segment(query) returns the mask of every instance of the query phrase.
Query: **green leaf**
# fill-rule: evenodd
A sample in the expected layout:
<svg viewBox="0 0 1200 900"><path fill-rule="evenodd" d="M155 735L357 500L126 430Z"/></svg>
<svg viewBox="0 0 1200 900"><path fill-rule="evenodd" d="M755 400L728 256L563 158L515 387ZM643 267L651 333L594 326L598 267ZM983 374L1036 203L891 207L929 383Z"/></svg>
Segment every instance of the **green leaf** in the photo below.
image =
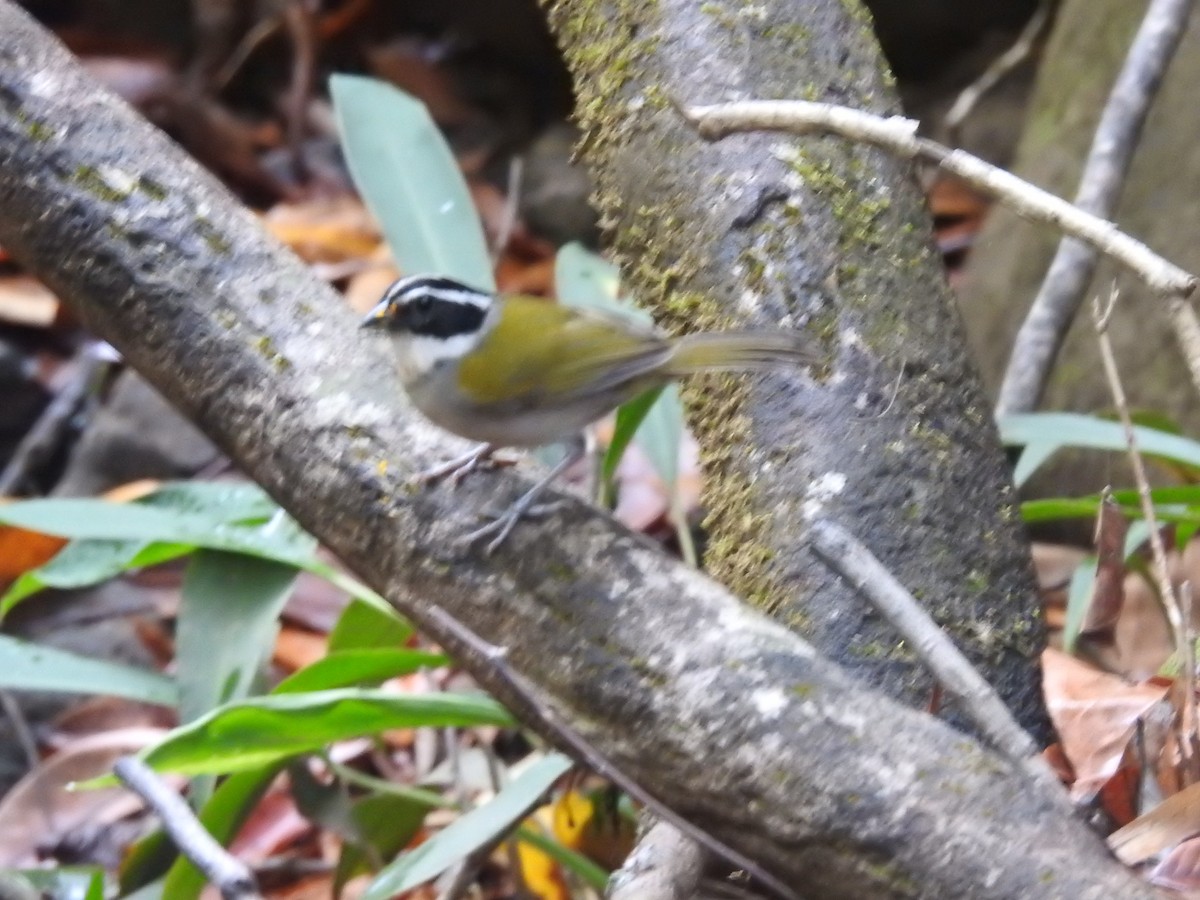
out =
<svg viewBox="0 0 1200 900"><path fill-rule="evenodd" d="M389 606L384 610L355 599L343 611L328 638L328 651L332 653L353 649L401 647L407 642L413 631L411 625Z"/></svg>
<svg viewBox="0 0 1200 900"><path fill-rule="evenodd" d="M393 857L414 838L422 825L429 807L410 799L389 794L376 794L357 801L352 805L351 813L359 841L343 845L334 876L334 893L337 897L347 882L356 876L380 868L379 861Z"/></svg>
<svg viewBox="0 0 1200 900"><path fill-rule="evenodd" d="M363 200L378 220L400 268L406 273L448 275L483 290L495 290L492 269L479 220L458 164L422 102L383 82L359 76L333 75L329 83L346 161Z"/></svg>
<svg viewBox="0 0 1200 900"><path fill-rule="evenodd" d="M1002 442L1007 446L1021 446L1026 447L1013 474L1019 488L1054 452L1066 447L1097 449L1123 453L1128 451L1122 424L1087 415L1070 413L1032 413L1004 417L998 421ZM1190 439L1136 425L1134 431L1140 452L1147 456L1156 457L1200 473L1200 443Z"/></svg>
<svg viewBox="0 0 1200 900"><path fill-rule="evenodd" d="M253 482L237 481L177 481L164 483L152 493L133 502L145 505L210 516L216 523L253 523L264 522L278 513L279 508L264 490Z"/></svg>
<svg viewBox="0 0 1200 900"><path fill-rule="evenodd" d="M159 564L189 553L194 549L189 545L118 540L77 540L68 544L46 564L21 575L0 601L0 614L45 588L76 589L97 584L128 570Z"/></svg>
<svg viewBox="0 0 1200 900"><path fill-rule="evenodd" d="M11 689L110 695L151 703L174 706L178 698L177 685L169 678L157 673L115 663L90 659L65 651L23 641L0 634L0 687Z"/></svg>
<svg viewBox="0 0 1200 900"><path fill-rule="evenodd" d="M21 878L44 896L56 900L105 900L105 883L103 870L92 866L71 866L48 869L33 869L13 873ZM11 896L6 892L1 892L1 896Z"/></svg>
<svg viewBox="0 0 1200 900"><path fill-rule="evenodd" d="M647 391L618 409L611 441L605 453L601 468L603 483L607 485L612 483L619 463L629 445L665 389L664 387Z"/></svg>
<svg viewBox="0 0 1200 900"><path fill-rule="evenodd" d="M120 504L99 500L54 499L25 501L0 506L0 522L73 539L137 541L149 546L129 563L143 564L182 553L184 547L223 550L284 563L316 574L394 618L396 613L379 595L314 556L315 542L277 508L273 516L263 524L249 525L214 522L210 514L164 510L141 504ZM15 588L0 601L0 618L31 592ZM154 548L150 544L170 544L169 548Z"/></svg>
<svg viewBox="0 0 1200 900"><path fill-rule="evenodd" d="M409 649L364 648L332 652L281 681L271 693L278 694L322 690L362 685L377 685L390 678L411 673L420 669L447 665L447 657L441 654Z"/></svg>
<svg viewBox="0 0 1200 900"><path fill-rule="evenodd" d="M1098 567L1098 558L1093 555L1085 558L1073 573L1069 586L1063 635L1064 650L1069 653L1073 652L1085 620L1092 596Z"/></svg>
<svg viewBox="0 0 1200 900"><path fill-rule="evenodd" d="M538 761L497 794L493 800L468 812L416 849L402 855L386 867L368 888L363 900L385 900L432 879L463 858L498 839L522 820L558 778L572 767L571 759L558 754L551 754Z"/></svg>
<svg viewBox="0 0 1200 900"><path fill-rule="evenodd" d="M493 725L510 728L515 722L499 703L484 696L443 693L414 696L379 690L343 689L299 694L270 695L228 704L168 734L162 741L140 753L140 757L157 771L195 775L239 772L312 751L336 741L373 734L394 728ZM87 786L105 786L115 783L111 776L87 782Z"/></svg>
<svg viewBox="0 0 1200 900"><path fill-rule="evenodd" d="M0 602L0 614L27 597L45 588L75 589L99 583L127 570L158 564L191 552L194 547L189 544L149 543L143 539L113 539L107 534L100 539L86 538L73 541L46 564L22 575ZM237 482L176 482L164 484L154 492L127 505L136 509L149 507L187 515L189 524L206 523L212 526L228 524L264 522L278 512L278 508L256 484ZM73 501L46 501L59 504L65 516L79 509ZM92 507L102 517L109 516L109 507Z"/></svg>
<svg viewBox="0 0 1200 900"><path fill-rule="evenodd" d="M560 302L572 307L589 310L626 319L648 328L654 325L652 317L646 310L619 299L619 269L576 241L560 247L555 260L555 288Z"/></svg>
<svg viewBox="0 0 1200 900"><path fill-rule="evenodd" d="M176 631L176 659L180 689L180 721L190 722L222 703L246 697L274 645L279 615L291 591L298 571L293 566L228 552L200 551L192 560L184 576L181 605Z"/></svg>

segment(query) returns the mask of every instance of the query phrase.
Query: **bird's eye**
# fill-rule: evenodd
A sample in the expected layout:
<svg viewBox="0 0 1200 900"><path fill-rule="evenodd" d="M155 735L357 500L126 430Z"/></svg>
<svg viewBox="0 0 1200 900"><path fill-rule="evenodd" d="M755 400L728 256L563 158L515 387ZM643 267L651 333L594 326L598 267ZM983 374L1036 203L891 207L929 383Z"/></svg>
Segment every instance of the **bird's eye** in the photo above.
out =
<svg viewBox="0 0 1200 900"><path fill-rule="evenodd" d="M415 310L422 313L427 313L431 310L433 303L432 297L427 296L422 296L414 300L412 305Z"/></svg>

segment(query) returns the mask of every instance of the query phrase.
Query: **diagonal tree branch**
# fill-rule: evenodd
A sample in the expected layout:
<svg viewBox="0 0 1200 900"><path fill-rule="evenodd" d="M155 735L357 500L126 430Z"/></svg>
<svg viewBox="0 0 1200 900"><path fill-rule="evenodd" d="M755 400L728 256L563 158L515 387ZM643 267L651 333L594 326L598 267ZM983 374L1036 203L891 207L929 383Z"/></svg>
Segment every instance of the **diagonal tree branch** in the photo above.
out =
<svg viewBox="0 0 1200 900"><path fill-rule="evenodd" d="M96 87L63 48L12 2L0 0L0 243L62 296L302 523L470 667L481 682L515 703L486 661L475 657L430 614L435 604L498 647L548 706L665 803L806 893L831 897L1152 897L1152 891L1118 865L1061 800L1034 789L1021 770L952 728L857 684L784 628L758 616L713 582L664 558L658 549L576 500L543 526L521 528L496 556L486 560L452 544L485 498L524 483L509 474L481 480L466 490L409 491L405 477L444 455L449 443L416 420L400 401L382 344L365 339L337 296L273 241L215 180L119 100Z"/></svg>

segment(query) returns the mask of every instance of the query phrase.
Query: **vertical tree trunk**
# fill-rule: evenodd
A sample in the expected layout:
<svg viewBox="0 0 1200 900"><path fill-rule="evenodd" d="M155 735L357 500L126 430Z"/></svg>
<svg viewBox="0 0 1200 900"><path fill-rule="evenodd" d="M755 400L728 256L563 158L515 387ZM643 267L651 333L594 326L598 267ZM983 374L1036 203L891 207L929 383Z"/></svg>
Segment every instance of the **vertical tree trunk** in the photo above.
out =
<svg viewBox="0 0 1200 900"><path fill-rule="evenodd" d="M710 145L696 138L671 104L802 97L894 113L896 101L865 10L845 0L698 3L674 0L645 4L611 0L554 0L549 14L575 78L586 158L597 180L596 198L631 289L677 329L693 329L738 323L799 328L822 345L828 363L810 373L711 382L688 392L704 453L710 537L706 563L714 575L857 673L917 707L929 704L930 680L902 642L812 556L805 542L806 523L818 515L835 517L865 541L931 611L996 685L1026 726L1045 734L1037 664L1043 633L1025 542L990 410L965 348L963 329L930 239L928 215L911 171L880 153L833 139L746 135Z"/></svg>

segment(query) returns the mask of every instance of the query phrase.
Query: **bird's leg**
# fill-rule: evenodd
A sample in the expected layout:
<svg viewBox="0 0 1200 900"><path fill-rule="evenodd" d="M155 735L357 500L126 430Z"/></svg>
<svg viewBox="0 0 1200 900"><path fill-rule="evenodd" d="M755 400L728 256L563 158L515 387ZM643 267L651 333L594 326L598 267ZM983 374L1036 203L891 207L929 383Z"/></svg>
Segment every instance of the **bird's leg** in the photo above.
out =
<svg viewBox="0 0 1200 900"><path fill-rule="evenodd" d="M446 478L451 478L455 486L461 483L466 476L484 467L495 467L503 465L512 465L513 461L494 458L493 454L500 449L498 445L485 443L474 448L469 452L418 474L414 480L421 485L433 484Z"/></svg>
<svg viewBox="0 0 1200 900"><path fill-rule="evenodd" d="M571 440L567 452L548 474L514 502L494 520L464 536L460 543L470 544L487 537L491 538L485 550L486 555L493 553L507 538L521 518L538 515L553 509L556 504L537 504L538 498L554 481L586 454L586 442L584 434L580 434Z"/></svg>

